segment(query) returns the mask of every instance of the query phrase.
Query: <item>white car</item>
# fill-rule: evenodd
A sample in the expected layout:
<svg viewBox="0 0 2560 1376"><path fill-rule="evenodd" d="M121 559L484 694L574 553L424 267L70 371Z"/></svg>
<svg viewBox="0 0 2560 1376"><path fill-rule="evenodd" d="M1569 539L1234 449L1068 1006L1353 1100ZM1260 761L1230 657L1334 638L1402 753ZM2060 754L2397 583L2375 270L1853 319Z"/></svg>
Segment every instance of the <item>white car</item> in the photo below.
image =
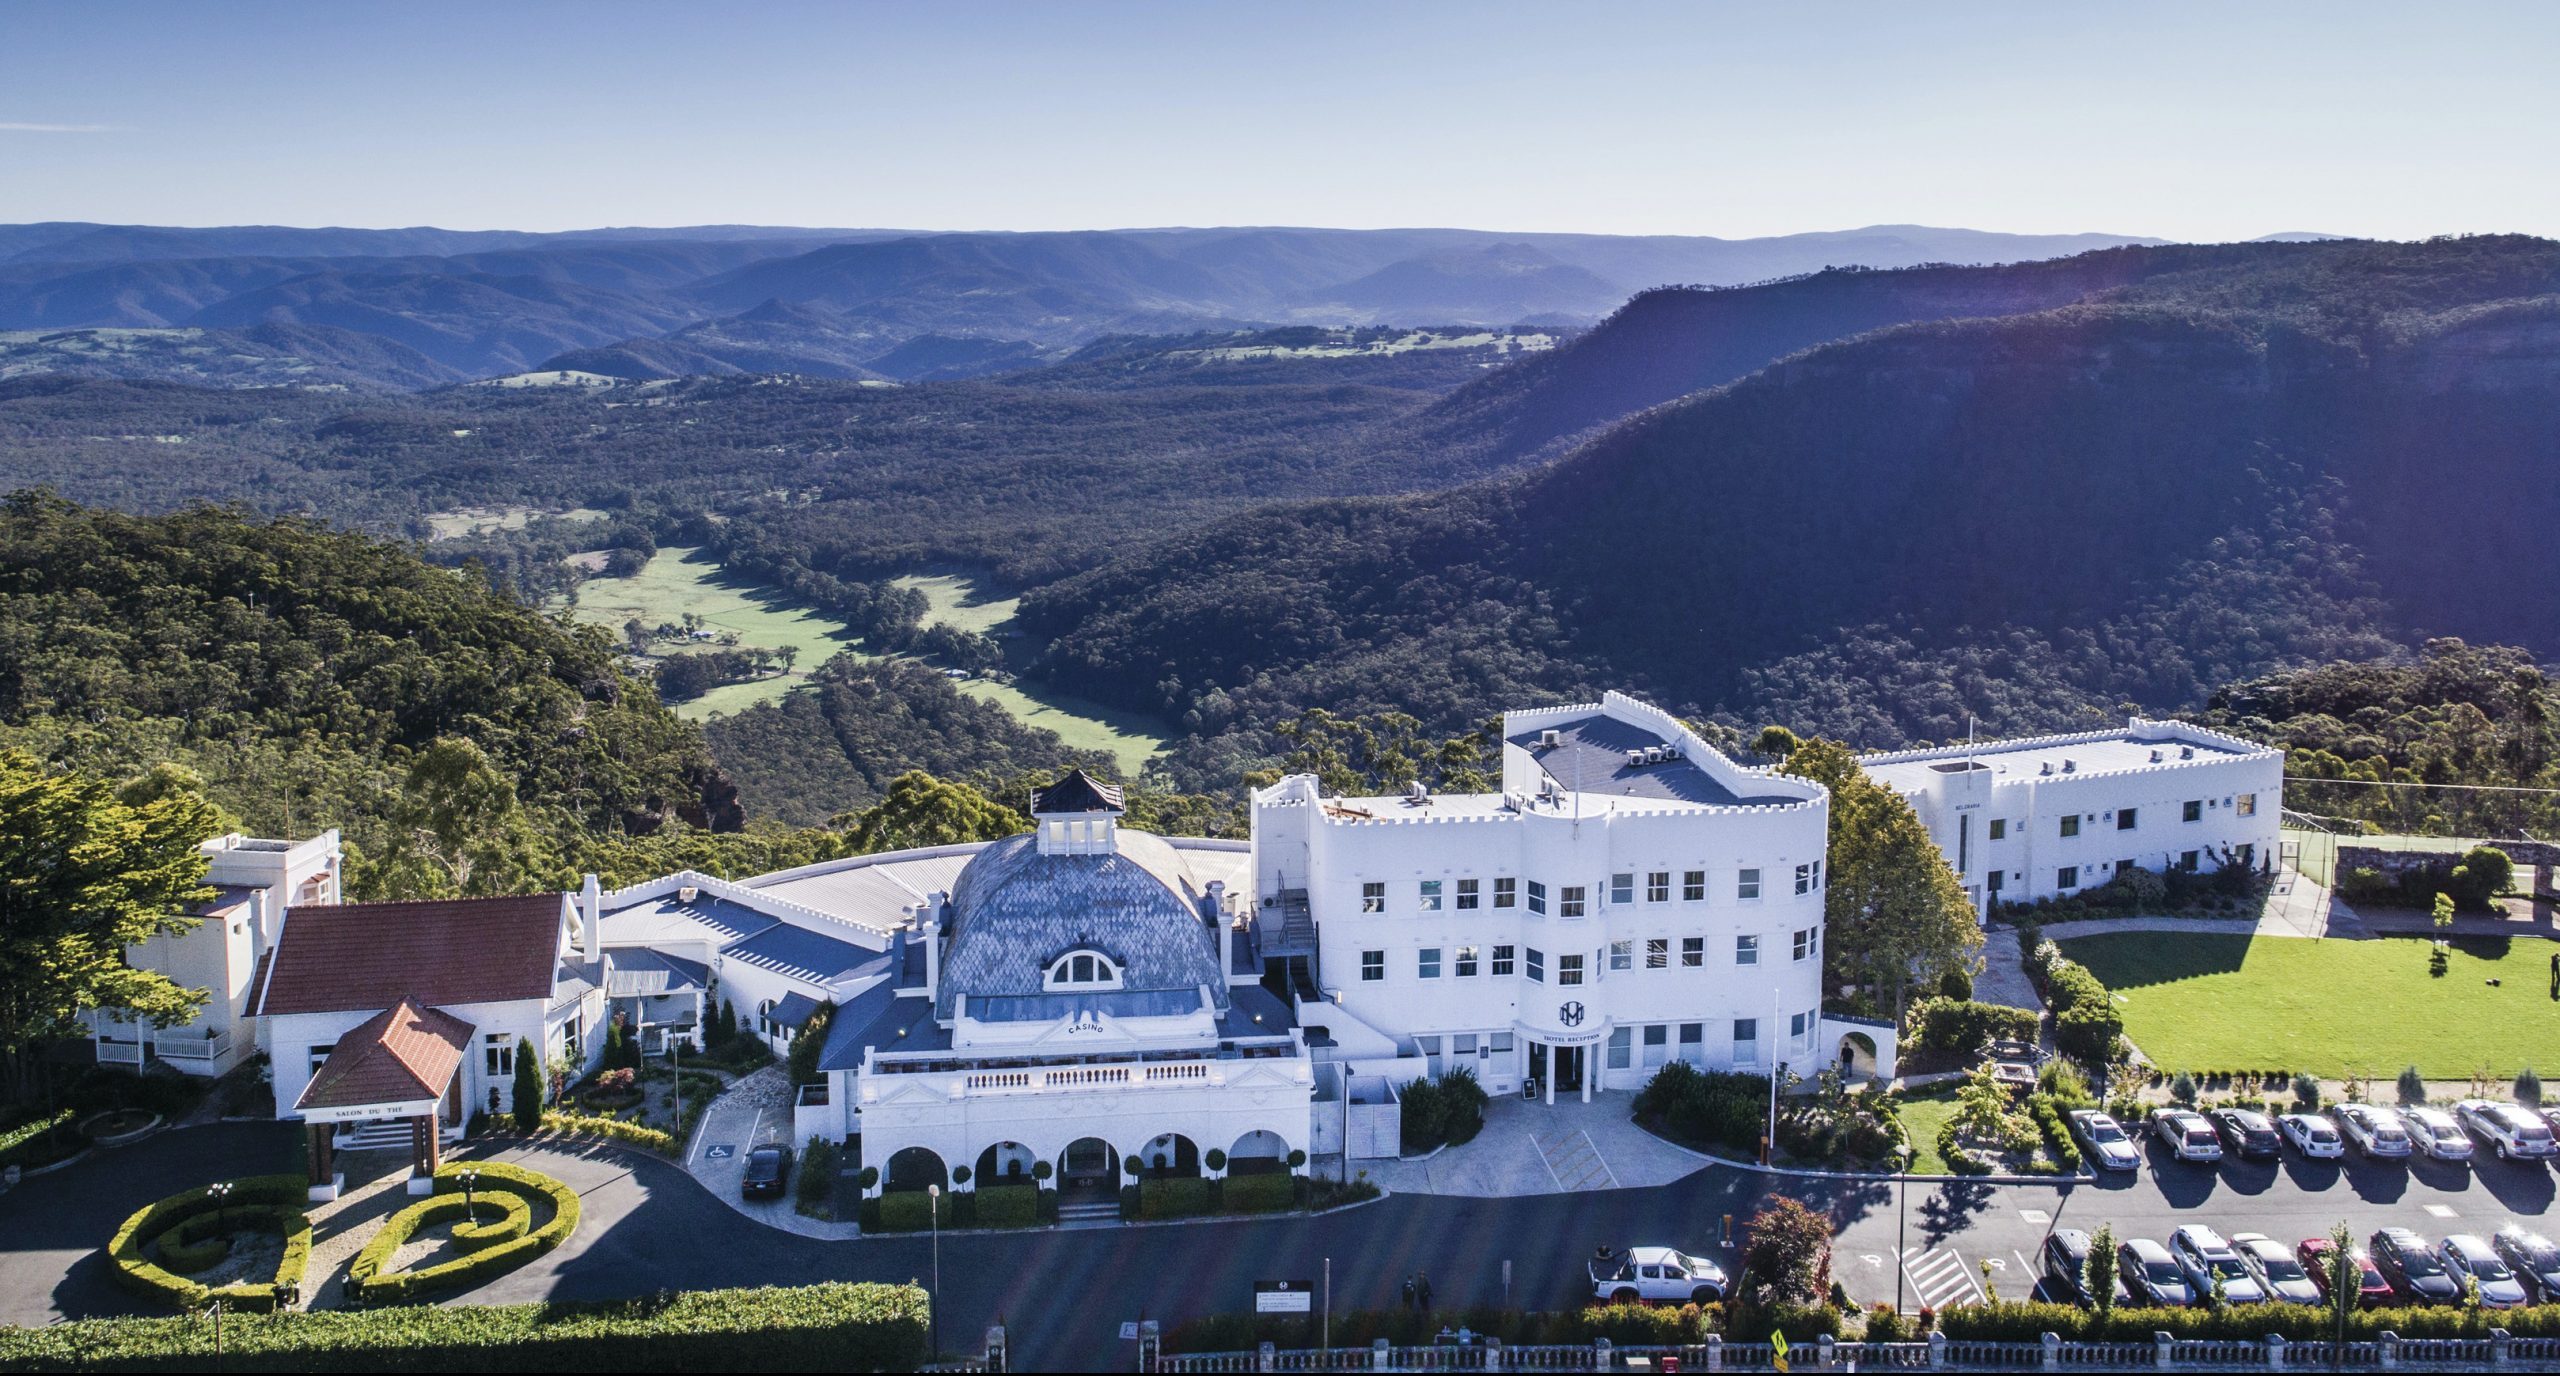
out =
<svg viewBox="0 0 2560 1376"><path fill-rule="evenodd" d="M2314 1159L2338 1159L2345 1155L2344 1142L2335 1126L2328 1119L2315 1114L2296 1112L2282 1115L2277 1119L2279 1132L2304 1157Z"/></svg>
<svg viewBox="0 0 2560 1376"><path fill-rule="evenodd" d="M2222 1145L2219 1133L2201 1113L2171 1108L2154 1114L2151 1120L2152 1132L2178 1160L2202 1163L2218 1162L2222 1156Z"/></svg>
<svg viewBox="0 0 2560 1376"><path fill-rule="evenodd" d="M2232 1235L2231 1246L2262 1291L2278 1302L2315 1306L2323 1303L2322 1292L2293 1252L2263 1233L2244 1232Z"/></svg>
<svg viewBox="0 0 2560 1376"><path fill-rule="evenodd" d="M2538 1114L2515 1105L2473 1098L2456 1104L2456 1114L2465 1127L2492 1147L2499 1159L2547 1160L2560 1153L2560 1139L2556 1139L2551 1127Z"/></svg>
<svg viewBox="0 0 2560 1376"><path fill-rule="evenodd" d="M1728 1283L1725 1273L1714 1262L1665 1247L1636 1247L1604 1251L1588 1264L1595 1298L1608 1303L1668 1302L1705 1304L1722 1300Z"/></svg>
<svg viewBox="0 0 2560 1376"><path fill-rule="evenodd" d="M2193 1292L2199 1296L2210 1295L2217 1277L2221 1281L2224 1300L2233 1304L2266 1302L2269 1296L2229 1243L2208 1226L2191 1225L2174 1230L2169 1240L2169 1252L2185 1273Z"/></svg>
<svg viewBox="0 0 2560 1376"><path fill-rule="evenodd" d="M2396 1112L2388 1108L2368 1104L2350 1103L2336 1106L2332 1111L2343 1136L2368 1158L2406 1158L2413 1153L2413 1145L2410 1135Z"/></svg>
<svg viewBox="0 0 2560 1376"><path fill-rule="evenodd" d="M2469 1161L2474 1153L2472 1142L2452 1113L2430 1106L2419 1106L2403 1110L2402 1116L2418 1150L2436 1160Z"/></svg>

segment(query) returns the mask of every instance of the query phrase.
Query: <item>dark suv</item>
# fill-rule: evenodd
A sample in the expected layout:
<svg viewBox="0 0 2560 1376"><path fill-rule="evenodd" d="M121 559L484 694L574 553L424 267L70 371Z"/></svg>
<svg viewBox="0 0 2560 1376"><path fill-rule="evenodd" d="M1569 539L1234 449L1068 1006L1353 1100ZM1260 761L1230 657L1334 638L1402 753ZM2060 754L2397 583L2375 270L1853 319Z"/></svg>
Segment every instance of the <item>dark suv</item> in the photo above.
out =
<svg viewBox="0 0 2560 1376"><path fill-rule="evenodd" d="M2225 1108L2214 1111L2210 1116L2230 1155L2241 1158L2276 1159L2281 1155L2281 1142L2274 1121L2261 1111L2239 1108Z"/></svg>
<svg viewBox="0 0 2560 1376"><path fill-rule="evenodd" d="M2401 1303L2422 1305L2458 1303L2464 1294L2435 1248L2411 1229L2395 1227L2379 1230L2370 1238L2371 1257Z"/></svg>
<svg viewBox="0 0 2560 1376"><path fill-rule="evenodd" d="M756 1147L749 1154L742 1179L741 1192L745 1197L780 1196L786 1189L794 1155L789 1147L775 1144Z"/></svg>

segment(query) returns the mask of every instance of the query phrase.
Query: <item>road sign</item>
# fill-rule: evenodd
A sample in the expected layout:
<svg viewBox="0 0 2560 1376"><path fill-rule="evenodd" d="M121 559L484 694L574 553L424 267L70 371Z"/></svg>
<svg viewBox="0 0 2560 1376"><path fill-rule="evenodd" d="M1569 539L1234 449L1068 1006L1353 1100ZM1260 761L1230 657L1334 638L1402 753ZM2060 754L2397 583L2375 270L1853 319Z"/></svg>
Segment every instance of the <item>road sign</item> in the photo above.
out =
<svg viewBox="0 0 2560 1376"><path fill-rule="evenodd" d="M1134 1341L1139 1338L1139 1324L1134 1321L1123 1321L1119 1328L1119 1336L1121 1340Z"/></svg>
<svg viewBox="0 0 2560 1376"><path fill-rule="evenodd" d="M1788 1360L1789 1346L1782 1331L1773 1329L1771 1337L1772 1359L1773 1369L1779 1372L1788 1372L1790 1368Z"/></svg>
<svg viewBox="0 0 2560 1376"><path fill-rule="evenodd" d="M734 1155L735 1148L733 1144L717 1144L706 1147L706 1159L728 1159Z"/></svg>
<svg viewBox="0 0 2560 1376"><path fill-rule="evenodd" d="M1254 1282L1255 1313L1311 1313L1313 1309L1314 1285L1307 1280L1264 1280Z"/></svg>

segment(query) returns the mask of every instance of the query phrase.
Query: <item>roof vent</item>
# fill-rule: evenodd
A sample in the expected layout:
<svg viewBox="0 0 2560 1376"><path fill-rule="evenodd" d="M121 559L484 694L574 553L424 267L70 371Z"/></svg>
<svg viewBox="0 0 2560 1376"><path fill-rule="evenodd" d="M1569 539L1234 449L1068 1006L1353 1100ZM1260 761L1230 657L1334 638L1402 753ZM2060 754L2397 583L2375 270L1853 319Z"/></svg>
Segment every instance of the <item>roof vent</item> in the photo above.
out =
<svg viewBox="0 0 2560 1376"><path fill-rule="evenodd" d="M2042 763L2040 770L2040 775L2049 776L2054 773L2054 768L2050 760Z"/></svg>
<svg viewBox="0 0 2560 1376"><path fill-rule="evenodd" d="M2071 773L2076 771L2076 761L2069 759L2065 759L2062 763L2062 770L2066 773Z"/></svg>
<svg viewBox="0 0 2560 1376"><path fill-rule="evenodd" d="M1407 784L1404 796L1408 802L1418 804L1430 802L1430 793L1428 787L1418 779Z"/></svg>
<svg viewBox="0 0 2560 1376"><path fill-rule="evenodd" d="M699 895L699 887L689 884L678 887L677 893L681 904L690 905L696 901Z"/></svg>
<svg viewBox="0 0 2560 1376"><path fill-rule="evenodd" d="M2190 745L2181 747L2179 758L2183 760L2194 759L2194 747Z"/></svg>
<svg viewBox="0 0 2560 1376"><path fill-rule="evenodd" d="M2157 749L2149 750L2148 761L2151 763L2159 763L2163 761L2163 753Z"/></svg>
<svg viewBox="0 0 2560 1376"><path fill-rule="evenodd" d="M1542 749L1550 749L1559 747L1562 743L1562 732L1557 729L1550 728L1540 731L1538 739L1538 746Z"/></svg>

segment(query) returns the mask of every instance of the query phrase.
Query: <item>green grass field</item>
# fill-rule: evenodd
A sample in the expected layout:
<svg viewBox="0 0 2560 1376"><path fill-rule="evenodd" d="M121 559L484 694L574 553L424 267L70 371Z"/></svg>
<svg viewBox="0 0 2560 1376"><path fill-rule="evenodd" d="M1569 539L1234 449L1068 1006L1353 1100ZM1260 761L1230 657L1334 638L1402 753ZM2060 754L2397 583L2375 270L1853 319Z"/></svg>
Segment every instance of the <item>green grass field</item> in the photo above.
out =
<svg viewBox="0 0 2560 1376"><path fill-rule="evenodd" d="M1910 1170L1915 1174L1948 1174L1950 1168L1938 1149L1939 1137L1946 1123L1954 1115L1959 1085L1951 1083L1914 1092L1904 1099L1899 1109L1899 1116L1914 1151Z"/></svg>
<svg viewBox="0 0 2560 1376"><path fill-rule="evenodd" d="M2549 997L2550 961L2560 942L2531 938L2456 938L2447 975L2431 976L2425 938L2311 939L2122 932L2075 939L2061 945L2115 992L2128 1036L2163 1070L2286 1069L2335 1078L2349 1073L2387 1080L2412 1063L2429 1079L2459 1080L2484 1067L2503 1079L2525 1066L2560 1067L2560 1005Z"/></svg>
<svg viewBox="0 0 2560 1376"><path fill-rule="evenodd" d="M721 580L718 566L691 548L662 547L641 572L627 579L590 579L580 585L576 617L619 634L623 624L635 617L648 627L675 621L690 610L711 630L736 632L742 647L777 650L796 645L800 651L793 673L721 687L677 706L678 715L695 721L777 699L840 650L864 653L843 625L759 588ZM1167 743L1155 722L1081 699L994 680L973 679L957 682L959 690L1002 706L1027 725L1055 731L1070 747L1107 752L1131 775ZM908 576L895 581L924 592L932 606L925 618L984 634L1013 616L1015 599L980 600L972 581L957 575Z"/></svg>

